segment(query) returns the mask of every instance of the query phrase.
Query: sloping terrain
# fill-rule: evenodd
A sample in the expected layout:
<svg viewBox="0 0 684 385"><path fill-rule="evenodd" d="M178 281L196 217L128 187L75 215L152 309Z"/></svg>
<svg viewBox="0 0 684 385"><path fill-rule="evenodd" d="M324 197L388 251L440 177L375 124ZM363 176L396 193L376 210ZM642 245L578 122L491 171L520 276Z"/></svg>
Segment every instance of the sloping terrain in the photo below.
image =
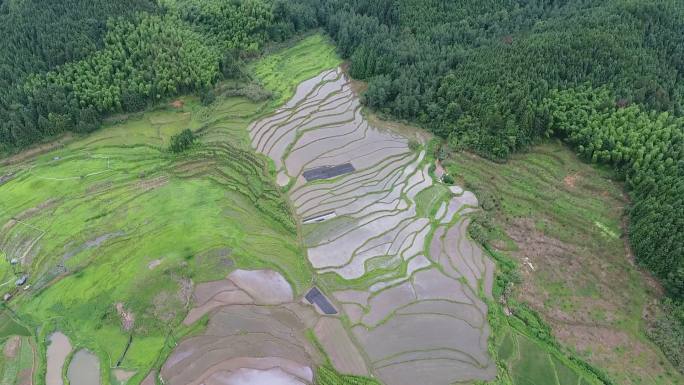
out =
<svg viewBox="0 0 684 385"><path fill-rule="evenodd" d="M489 327L486 321L487 308L478 293L491 293L494 265L465 234L467 220L462 216L478 205L472 194L454 186L448 192L441 201L433 202L438 215L418 216L415 196L433 185L424 153L409 150L408 138L370 126L361 113L359 103L345 74L338 70L330 70L302 83L284 107L250 127L250 135L255 148L272 158L278 174L278 183L285 186L298 214L304 221L308 258L316 272L344 281L356 281L355 290L344 290L345 285L323 284L345 313L350 336L360 349L372 373L387 385L414 384L421 381L436 384L492 379L497 371L487 352ZM319 327L314 330L326 346L327 328ZM341 371L343 360L335 350L329 353ZM324 173L346 164L344 172ZM305 178L306 173L323 175L323 178Z"/></svg>
<svg viewBox="0 0 684 385"><path fill-rule="evenodd" d="M195 329L181 324L190 308L194 284L222 279L237 266L250 269L270 268L278 271L298 294L311 283L311 272L297 240L296 228L287 204L271 177L267 160L250 150L246 126L270 109L270 100L253 101L245 97L223 96L211 106L201 106L196 98L188 97L146 113L112 118L103 130L68 142L54 151L9 159L0 166L0 175L6 176L0 185L0 248L2 255L0 295L13 294L8 307L35 336L40 358L34 377L42 384L50 334L56 330L67 336L75 352L83 348L95 354L102 370L101 383L138 383L169 353L172 342ZM181 156L173 156L166 151L171 136L188 127L196 132L200 143ZM302 41L312 52L299 60L328 65L319 47L330 52L330 46L318 35ZM319 72L321 68L286 78L292 85ZM16 327L1 331L0 339L17 334ZM25 275L28 281L18 289L14 282ZM226 84L228 95L235 87ZM71 358L62 367L69 368Z"/></svg>
<svg viewBox="0 0 684 385"><path fill-rule="evenodd" d="M549 318L558 339L573 346L577 325L564 321L583 313L601 327L631 332L637 328L632 305L643 302L641 286L632 284L619 296L620 286L584 282L580 264L596 274L605 264L591 264L588 258L570 265L574 274L566 279L573 292L566 296L562 275L569 265L555 264L541 250L568 251L569 236L560 242L542 237L569 224L591 209L598 214L577 222L596 231L597 237L579 239L587 248L621 246L617 217L606 215L602 205L581 195L586 205L552 199L537 184L552 181L557 161L566 166L566 157L534 159L512 165L523 174L461 154L444 163L445 168L472 192L437 181L433 167L435 148L415 131L383 128L383 123L365 116L356 93L358 89L340 68L334 49L321 35L311 35L287 49L270 54L249 64L250 75L261 84L223 83L216 88L217 100L204 106L194 97L184 97L141 114L113 116L103 130L10 158L0 163L0 294L12 294L0 315L0 376L6 384L134 384L367 385L464 384L596 385L602 382L570 351L543 338L549 330L539 320L510 314L514 297L502 304L502 271L511 271L510 263L496 255L499 269L468 232L481 241L482 213L491 213L493 194L503 197L497 204L514 211L513 225L495 243L498 251L519 253L526 280L521 297L542 311L546 306L565 323ZM658 366L648 351L630 362L631 352L579 351L580 357L614 370L606 360L616 356L628 364ZM189 127L198 139L185 153L172 155L167 149L173 135ZM535 198L541 211L567 214L532 222L523 220ZM569 173L563 189L585 188L581 174ZM613 304L630 306L630 313L606 317ZM612 187L599 195L612 203L623 202ZM672 384L671 378L652 377L646 370L643 381ZM586 300L597 307L591 311L575 305ZM620 264L606 274L632 270ZM529 189L541 192L528 197Z"/></svg>
<svg viewBox="0 0 684 385"><path fill-rule="evenodd" d="M680 384L683 378L646 336L643 317L655 304L662 291L654 279L637 268L626 238L624 209L630 202L613 172L584 163L570 150L559 143L551 142L532 148L529 153L517 155L506 164L495 163L467 153L452 153L444 163L446 168L457 180L477 192L485 209L475 222L476 232L498 253L504 253L519 263L520 280L506 295L510 303L523 302L539 313L551 328L551 332L562 344L571 348L583 359L606 371L616 384ZM527 364L516 357L516 351L529 351L535 345L513 333L501 340L503 352L513 351L509 361L514 373L523 373Z"/></svg>

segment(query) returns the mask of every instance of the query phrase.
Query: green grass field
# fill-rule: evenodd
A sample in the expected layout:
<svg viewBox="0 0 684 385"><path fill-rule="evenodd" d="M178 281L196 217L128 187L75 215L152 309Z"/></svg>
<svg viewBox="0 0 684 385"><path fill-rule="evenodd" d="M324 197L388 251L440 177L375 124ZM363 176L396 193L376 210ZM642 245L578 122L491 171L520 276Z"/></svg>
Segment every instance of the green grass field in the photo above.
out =
<svg viewBox="0 0 684 385"><path fill-rule="evenodd" d="M448 202L448 198L450 197L451 193L443 184L436 184L428 188L419 192L416 196L416 209L418 216L429 218L434 217L442 202Z"/></svg>
<svg viewBox="0 0 684 385"><path fill-rule="evenodd" d="M104 385L111 381L110 369L120 360L122 368L138 371L131 383L137 383L168 351L170 333L181 335L187 331L177 326L186 314L191 284L223 278L232 268L272 268L281 271L299 293L311 282L312 274L297 237L296 227L281 191L275 186L266 159L253 153L249 145L247 125L287 99L299 82L339 63L332 46L320 35L312 35L285 50L256 61L251 66L257 79L267 88L278 92L276 100L254 102L242 97L220 97L211 106L201 106L196 97L182 97L183 107L162 106L145 113L111 118L104 128L54 151L0 169L0 174L14 173L14 178L0 187L0 221L1 278L13 281L0 288L0 295L10 291L16 294L10 306L30 328L42 328L43 339L48 330L60 330L70 337L73 346L87 348L101 357ZM188 127L199 134L199 143L186 153L176 157L165 151L171 136ZM125 331L115 304L120 303L136 317L133 330ZM30 334L17 324L3 321L0 336ZM24 273L29 274L30 290L16 292L13 279ZM23 258L22 271L13 271L6 261L12 258ZM133 340L124 357L130 334Z"/></svg>
<svg viewBox="0 0 684 385"><path fill-rule="evenodd" d="M318 385L380 385L380 383L373 379L362 377L346 375L342 375L338 373L332 368L328 366L320 366L316 372L316 378Z"/></svg>
<svg viewBox="0 0 684 385"><path fill-rule="evenodd" d="M272 105L279 106L294 95L294 86L302 81L311 78L320 73L322 69L332 68L340 64L341 60L336 53L334 46L330 43L327 36L316 34L302 39L296 46L286 50L270 54L262 59L254 62L249 66L250 70L263 86L274 94Z"/></svg>
<svg viewBox="0 0 684 385"><path fill-rule="evenodd" d="M509 297L512 306L519 302L526 303L548 323L568 354L577 356L606 372L618 384L679 384L683 379L644 334L642 314L645 305L655 297L653 289L646 285L642 274L634 267L625 251L622 217L624 208L629 204L612 171L583 163L561 143L549 142L517 155L504 164L492 162L467 153L452 153L444 165L455 178L456 182L477 195L484 210L475 220L475 233L496 252L514 261L521 282L515 285ZM521 336L509 330L507 317L503 316L497 339L499 356L505 360L511 353L512 340L520 340ZM553 366L561 384L576 383L575 377L552 355L553 365L547 363L549 359L534 358L545 365L537 371L542 372ZM525 375L532 367L524 355L508 364L521 369L510 372L516 384L529 384L532 380ZM531 357L546 356L542 353L529 353ZM527 351L534 350L531 344L524 344ZM535 344L537 350L545 344Z"/></svg>

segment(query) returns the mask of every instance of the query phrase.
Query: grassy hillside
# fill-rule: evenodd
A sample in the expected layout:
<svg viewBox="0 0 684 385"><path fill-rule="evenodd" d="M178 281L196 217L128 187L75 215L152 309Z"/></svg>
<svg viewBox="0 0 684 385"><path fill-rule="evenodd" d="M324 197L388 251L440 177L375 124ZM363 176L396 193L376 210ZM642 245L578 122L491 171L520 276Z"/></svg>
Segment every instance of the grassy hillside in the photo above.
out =
<svg viewBox="0 0 684 385"><path fill-rule="evenodd" d="M614 175L610 170L597 168L582 162L568 149L557 143L548 143L534 148L527 154L517 155L505 164L491 162L467 153L452 153L444 164L456 181L475 191L484 209L471 228L471 233L486 244L502 260L514 263L518 276L513 275L513 286L502 288L502 294L513 311L521 303L528 304L551 328L552 335L574 354L604 370L618 384L678 384L684 379L654 345L646 338L642 316L646 307L652 305L661 293L657 284L636 268L625 239L623 209L628 203L621 184L614 181ZM529 381L530 373L543 373L549 369L534 368L523 363L516 354L535 346L528 339L514 334L499 336L498 349L500 357L509 363L515 383L542 383ZM535 359L538 365L551 366L548 359ZM505 264L499 264L502 271L506 272Z"/></svg>
<svg viewBox="0 0 684 385"><path fill-rule="evenodd" d="M4 226L0 242L4 262L15 257L23 261L11 271L3 264L2 276L13 281L0 288L0 293L11 292L16 296L8 306L37 334L44 353L44 337L54 329L64 332L75 346L88 348L100 357L104 380L110 378L109 370L117 365L137 372L133 382L138 381L166 354L177 338L190 331L176 327L184 316L193 284L223 278L232 268L273 268L281 272L299 292L311 281L311 272L297 240L296 229L287 204L276 186L267 161L248 146L247 124L276 105L270 100L253 101L245 97L219 96L216 102L206 107L193 97L183 97L169 105L162 105L149 112L112 118L104 129L39 156L0 166L0 175L10 175L10 179L0 186L0 225ZM289 65L270 67L276 81L263 81L287 94L303 79L337 63L326 40L313 35L277 57ZM166 150L171 136L188 127L199 135L199 142L186 153L176 156ZM125 330L120 312L115 305L119 304L136 319L131 330ZM14 291L14 278L28 273L30 289ZM320 52L328 52L328 61L320 61ZM308 68L303 72L288 72L298 68ZM266 57L263 63L272 63L273 57ZM256 69L265 65L259 60L255 65ZM37 378L45 374L38 369Z"/></svg>
<svg viewBox="0 0 684 385"><path fill-rule="evenodd" d="M294 94L293 79L305 80L314 77L320 73L321 68L331 68L337 66L341 61L335 49L326 36L319 34L314 34L302 40L299 44L284 51L276 51L259 60L252 62L248 67L250 72L262 85L266 89L273 93L272 106L279 106L291 98Z"/></svg>

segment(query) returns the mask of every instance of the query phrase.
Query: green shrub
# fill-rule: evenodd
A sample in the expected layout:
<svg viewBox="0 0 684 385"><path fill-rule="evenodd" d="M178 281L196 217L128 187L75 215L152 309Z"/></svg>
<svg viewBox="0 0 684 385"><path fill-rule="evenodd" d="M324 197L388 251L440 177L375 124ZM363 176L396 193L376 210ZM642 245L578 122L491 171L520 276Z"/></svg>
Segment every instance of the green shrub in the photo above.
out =
<svg viewBox="0 0 684 385"><path fill-rule="evenodd" d="M193 132L189 129L184 129L181 133L171 136L171 143L169 147L169 150L174 153L181 153L185 151L192 146L195 140L195 136Z"/></svg>
<svg viewBox="0 0 684 385"><path fill-rule="evenodd" d="M421 145L417 140L413 139L412 139L408 141L408 146L410 150L415 152L420 150L422 146Z"/></svg>
<svg viewBox="0 0 684 385"><path fill-rule="evenodd" d="M207 106L213 103L216 99L216 95L213 89L209 88L205 88L207 89L203 89L200 93L200 101L202 105Z"/></svg>

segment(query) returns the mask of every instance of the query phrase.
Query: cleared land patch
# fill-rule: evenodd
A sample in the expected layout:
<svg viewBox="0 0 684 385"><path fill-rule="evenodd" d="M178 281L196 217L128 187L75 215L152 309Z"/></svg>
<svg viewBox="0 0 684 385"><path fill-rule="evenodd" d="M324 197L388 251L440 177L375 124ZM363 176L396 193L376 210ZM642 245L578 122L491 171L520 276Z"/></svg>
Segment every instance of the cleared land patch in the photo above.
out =
<svg viewBox="0 0 684 385"><path fill-rule="evenodd" d="M558 340L578 353L581 358L605 370L617 384L680 384L683 379L644 334L642 316L645 308L657 295L657 288L648 286L649 281L635 267L625 251L625 231L622 227L622 214L627 202L620 184L612 172L583 163L569 150L559 143L547 143L531 149L530 153L517 155L505 164L494 163L466 153L453 153L444 163L449 173L466 186L476 192L486 210L475 220L477 232L497 252L509 255L517 260L522 279L509 296L509 300L524 302L540 314ZM568 372L561 363L553 361L558 372Z"/></svg>

